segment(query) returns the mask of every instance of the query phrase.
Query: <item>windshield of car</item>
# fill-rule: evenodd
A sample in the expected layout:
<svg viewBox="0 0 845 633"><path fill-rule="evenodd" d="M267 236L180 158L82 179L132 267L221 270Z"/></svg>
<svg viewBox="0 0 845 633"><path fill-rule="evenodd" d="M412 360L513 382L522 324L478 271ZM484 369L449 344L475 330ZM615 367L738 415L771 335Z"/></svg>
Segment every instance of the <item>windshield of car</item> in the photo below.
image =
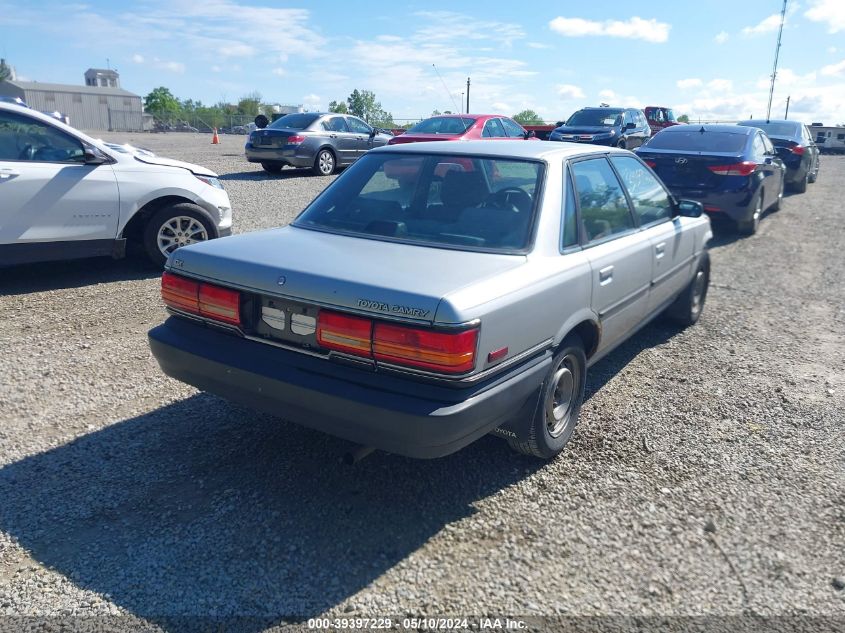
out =
<svg viewBox="0 0 845 633"><path fill-rule="evenodd" d="M659 149L706 152L733 153L741 152L745 147L748 135L739 133L710 131L701 132L699 128L675 132L676 128L671 128L672 131L663 131L658 133L647 142L646 147L650 149Z"/></svg>
<svg viewBox="0 0 845 633"><path fill-rule="evenodd" d="M474 124L477 119L468 117L435 117L420 122L409 129L406 133L435 134L462 134Z"/></svg>
<svg viewBox="0 0 845 633"><path fill-rule="evenodd" d="M800 136L800 124L792 122L780 121L771 121L767 122L759 121L746 121L739 124L748 127L755 127L764 130L769 136L796 137Z"/></svg>
<svg viewBox="0 0 845 633"><path fill-rule="evenodd" d="M528 246L544 170L544 163L519 159L460 155L378 152L368 154L357 161L327 188L292 224L302 228L432 246L494 252L520 252Z"/></svg>
<svg viewBox="0 0 845 633"><path fill-rule="evenodd" d="M268 127L272 129L280 129L284 128L301 130L306 128L312 124L320 115L311 113L293 113L281 117L269 125Z"/></svg>
<svg viewBox="0 0 845 633"><path fill-rule="evenodd" d="M666 120L670 122L678 122L676 117L672 109L666 109L665 112L666 116Z"/></svg>
<svg viewBox="0 0 845 633"><path fill-rule="evenodd" d="M599 109L595 110L582 110L574 113L566 123L567 126L593 126L610 127L621 123L621 110L614 110Z"/></svg>

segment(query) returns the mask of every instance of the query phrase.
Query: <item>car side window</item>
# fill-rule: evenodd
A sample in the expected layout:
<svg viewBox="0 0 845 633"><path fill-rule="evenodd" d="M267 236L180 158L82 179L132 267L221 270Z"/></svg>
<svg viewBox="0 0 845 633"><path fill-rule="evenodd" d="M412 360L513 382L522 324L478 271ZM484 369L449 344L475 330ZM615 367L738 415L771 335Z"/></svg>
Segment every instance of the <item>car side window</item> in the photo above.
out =
<svg viewBox="0 0 845 633"><path fill-rule="evenodd" d="M754 137L752 144L752 151L753 157L756 162L763 162L765 159L765 144L763 141L762 135L758 133Z"/></svg>
<svg viewBox="0 0 845 633"><path fill-rule="evenodd" d="M502 118L501 122L504 127L506 133L508 137L516 138L520 138L524 137L525 131L521 126L514 121L510 119L506 118Z"/></svg>
<svg viewBox="0 0 845 633"><path fill-rule="evenodd" d="M348 132L349 130L347 126L346 121L343 116L335 116L337 117L332 117L326 120L322 123L323 128L327 131L342 132Z"/></svg>
<svg viewBox="0 0 845 633"><path fill-rule="evenodd" d="M577 217L576 209L575 194L568 168L564 167L566 190L566 194L563 201L561 249L565 249L574 246L578 244Z"/></svg>
<svg viewBox="0 0 845 633"><path fill-rule="evenodd" d="M768 137L769 136L761 136L764 144L764 148L767 155L775 155L775 150L773 145Z"/></svg>
<svg viewBox="0 0 845 633"><path fill-rule="evenodd" d="M496 138L505 137L506 135L499 119L489 119L485 124L483 129L482 136L486 138Z"/></svg>
<svg viewBox="0 0 845 633"><path fill-rule="evenodd" d="M673 204L669 194L657 178L641 163L636 158L627 156L612 156L611 160L628 192L633 204L634 212L638 218L640 226L671 219Z"/></svg>
<svg viewBox="0 0 845 633"><path fill-rule="evenodd" d="M0 160L72 163L81 163L84 159L84 147L80 141L50 125L37 120L7 112L0 112Z"/></svg>
<svg viewBox="0 0 845 633"><path fill-rule="evenodd" d="M611 236L634 228L633 219L623 189L606 158L599 158L579 161L571 165L581 216L581 223L588 241L592 242L606 239Z"/></svg>
<svg viewBox="0 0 845 633"><path fill-rule="evenodd" d="M353 133L364 134L370 135L372 128L368 124L361 120L355 117L349 116L347 120L349 127Z"/></svg>

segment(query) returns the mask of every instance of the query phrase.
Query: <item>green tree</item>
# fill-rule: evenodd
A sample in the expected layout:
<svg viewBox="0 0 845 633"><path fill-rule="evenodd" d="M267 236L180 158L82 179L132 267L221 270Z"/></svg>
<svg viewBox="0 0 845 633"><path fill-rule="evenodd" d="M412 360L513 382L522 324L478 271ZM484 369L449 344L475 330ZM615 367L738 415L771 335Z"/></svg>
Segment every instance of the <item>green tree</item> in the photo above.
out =
<svg viewBox="0 0 845 633"><path fill-rule="evenodd" d="M253 92L242 97L237 104L237 109L239 114L255 117L259 114L261 106L261 94L257 92Z"/></svg>
<svg viewBox="0 0 845 633"><path fill-rule="evenodd" d="M434 109L431 114L432 117L441 115L442 114L438 109Z"/></svg>
<svg viewBox="0 0 845 633"><path fill-rule="evenodd" d="M347 100L348 112L363 119L374 126L389 128L395 127L392 114L384 110L379 102L376 101L374 92L366 90L358 91L356 88L350 95Z"/></svg>
<svg viewBox="0 0 845 633"><path fill-rule="evenodd" d="M512 116L514 120L522 125L542 125L544 122L540 116L535 111L528 109L526 109Z"/></svg>
<svg viewBox="0 0 845 633"><path fill-rule="evenodd" d="M328 108L329 112L340 113L344 114L348 113L347 103L340 101L342 102L334 101L334 100L329 103Z"/></svg>
<svg viewBox="0 0 845 633"><path fill-rule="evenodd" d="M176 115L180 110L180 104L178 99L165 87L158 87L152 91L145 97L144 102L145 110L160 118Z"/></svg>
<svg viewBox="0 0 845 633"><path fill-rule="evenodd" d="M0 59L0 84L11 77L11 68L6 64L5 59Z"/></svg>
<svg viewBox="0 0 845 633"><path fill-rule="evenodd" d="M682 116L677 117L677 121L681 123L689 123L689 116L686 114L680 115Z"/></svg>

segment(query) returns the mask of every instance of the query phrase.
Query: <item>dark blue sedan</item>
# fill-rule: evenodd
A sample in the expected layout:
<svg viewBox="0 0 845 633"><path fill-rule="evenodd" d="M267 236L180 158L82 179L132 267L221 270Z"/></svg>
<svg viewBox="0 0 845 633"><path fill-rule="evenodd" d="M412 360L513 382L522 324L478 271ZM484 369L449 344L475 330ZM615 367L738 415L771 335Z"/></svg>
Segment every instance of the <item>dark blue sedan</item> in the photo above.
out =
<svg viewBox="0 0 845 633"><path fill-rule="evenodd" d="M765 132L772 142L778 155L783 161L786 168L785 178L786 184L799 193L805 192L808 184L816 181L820 167L818 147L814 141L807 127L802 122L785 120L766 121L762 120L750 120L737 123L739 125L759 128Z"/></svg>
<svg viewBox="0 0 845 633"><path fill-rule="evenodd" d="M676 197L700 201L707 213L715 217L722 216L735 222L740 232L747 235L755 233L765 209L779 209L783 194L785 167L768 136L759 128L730 125L683 125L664 129L635 151L660 177Z"/></svg>

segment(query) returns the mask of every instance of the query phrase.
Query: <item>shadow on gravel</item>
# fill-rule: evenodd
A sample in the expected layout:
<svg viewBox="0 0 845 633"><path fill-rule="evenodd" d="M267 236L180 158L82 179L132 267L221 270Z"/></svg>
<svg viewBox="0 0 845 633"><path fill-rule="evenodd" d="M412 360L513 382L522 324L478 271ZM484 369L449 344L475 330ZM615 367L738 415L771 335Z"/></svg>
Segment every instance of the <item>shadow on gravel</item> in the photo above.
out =
<svg viewBox="0 0 845 633"><path fill-rule="evenodd" d="M133 614L158 623L167 631L192 630L212 617L226 623L237 617L238 630L249 633L267 628L269 619L305 619L335 607L397 565L414 565L411 555L450 524L475 513L474 503L524 479L545 463L514 454L503 440L487 436L450 457L422 461L377 452L353 467L340 464L339 457L351 446L344 441L250 411L207 394L200 394L96 431L50 451L28 457L0 469L0 528L14 537L35 559L69 578L76 586L103 594ZM644 348L663 343L678 330L657 321L590 370L587 391L592 395ZM495 533L484 532L485 542L495 542Z"/></svg>
<svg viewBox="0 0 845 633"><path fill-rule="evenodd" d="M282 180L292 178L307 178L312 176L310 170L304 169L284 168L281 172L274 174L267 173L262 169L238 172L233 172L220 175L219 179L223 181L253 181L276 180Z"/></svg>
<svg viewBox="0 0 845 633"><path fill-rule="evenodd" d="M161 276L161 269L153 266L143 257L138 256L117 260L107 257L92 258L76 260L18 265L0 269L0 295L14 295L68 288L75 288L97 284L119 281L149 279Z"/></svg>

